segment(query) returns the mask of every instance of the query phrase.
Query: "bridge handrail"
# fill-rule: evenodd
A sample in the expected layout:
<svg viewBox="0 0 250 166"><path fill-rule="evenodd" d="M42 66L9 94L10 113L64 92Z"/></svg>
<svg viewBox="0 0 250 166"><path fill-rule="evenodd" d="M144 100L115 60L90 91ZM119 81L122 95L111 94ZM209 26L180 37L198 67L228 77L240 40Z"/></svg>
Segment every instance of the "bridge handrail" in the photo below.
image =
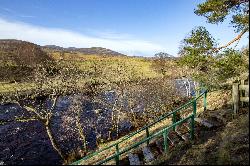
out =
<svg viewBox="0 0 250 166"><path fill-rule="evenodd" d="M206 104L207 90L205 89L204 91L194 98L181 106L173 111L171 112L169 112L161 116L154 121L138 130L129 134L119 141L114 143L113 144L99 150L86 156L79 160L72 163L71 165L76 165L82 162L83 161L88 159L104 151L113 147L116 147L118 153L115 154L97 163L100 164L104 163L106 162L118 156L119 158L119 155L125 153L125 151L124 150L120 152L119 151L119 144L127 140L137 134L141 132L146 130L146 132L148 132L147 130L152 126L157 123L165 119L169 116L173 114L175 116L176 113L180 111L193 104L194 108L193 112L189 117L188 115L188 120L192 115L194 119L195 115L196 117L196 101L203 96L204 96L204 109L206 109ZM174 123L170 126L161 130L158 132L156 133L162 133L164 129L174 127L180 123L180 121ZM157 134L150 135L152 136L147 135L147 138L142 140L143 141L138 142L141 144L147 141L151 139L147 139ZM187 119L186 117L185 120ZM182 122L183 118L181 121ZM109 160L107 160L108 158ZM121 153L122 152L124 153Z"/></svg>

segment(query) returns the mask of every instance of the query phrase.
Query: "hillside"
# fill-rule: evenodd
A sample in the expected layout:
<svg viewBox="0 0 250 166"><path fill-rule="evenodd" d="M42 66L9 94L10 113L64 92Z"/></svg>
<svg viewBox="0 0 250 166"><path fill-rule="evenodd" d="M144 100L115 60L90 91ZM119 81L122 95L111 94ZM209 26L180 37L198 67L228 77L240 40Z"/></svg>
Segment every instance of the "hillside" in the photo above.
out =
<svg viewBox="0 0 250 166"><path fill-rule="evenodd" d="M14 65L21 65L34 66L38 64L42 63L47 60L51 60L51 59L40 47L40 46L33 43L28 42L19 40L5 39L7 40L0 40L0 64L6 63Z"/></svg>
<svg viewBox="0 0 250 166"><path fill-rule="evenodd" d="M53 61L46 52L42 51L39 45L25 41L17 40L5 39L7 40L0 40L0 81L5 81L16 82L27 79L27 77L31 76L34 70L34 68L38 65L47 64L44 62Z"/></svg>
<svg viewBox="0 0 250 166"><path fill-rule="evenodd" d="M49 89L52 90L55 88L64 89L61 87L70 87L65 84L72 84L75 88L82 89L84 86L92 84L94 82L102 83L115 82L123 80L129 80L144 79L160 77L161 75L152 68L152 60L140 57L119 56L120 54L108 49L93 47L89 49L82 49L85 50L92 50L86 53L78 52L71 52L61 51L65 49L53 46L51 50L32 43L19 40L1 40L0 45L1 50L0 89L0 94L4 94L3 96L11 92L11 94L18 90L18 93L36 89L37 91L36 84L42 83L42 89L46 91ZM54 63L45 63L47 67L38 67L37 65L42 63L45 60ZM68 82L61 80L65 78ZM70 48L72 50L76 49Z"/></svg>

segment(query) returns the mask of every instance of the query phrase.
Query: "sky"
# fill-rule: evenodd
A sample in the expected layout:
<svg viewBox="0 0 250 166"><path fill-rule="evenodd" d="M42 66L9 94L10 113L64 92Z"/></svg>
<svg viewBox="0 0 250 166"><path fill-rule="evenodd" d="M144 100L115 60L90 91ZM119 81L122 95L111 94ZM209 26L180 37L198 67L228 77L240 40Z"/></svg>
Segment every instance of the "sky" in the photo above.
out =
<svg viewBox="0 0 250 166"><path fill-rule="evenodd" d="M195 26L204 26L222 46L231 40L237 35L227 19L223 24L210 24L206 22L206 18L194 14L194 10L198 4L204 2L204 0L21 0L0 0L0 39L15 39L29 41L41 45L56 45L64 47L77 47L81 48L96 47L105 47L132 56L152 56L159 52L165 52L177 57L180 43ZM248 43L248 39L245 35L239 43L232 46L240 49Z"/></svg>

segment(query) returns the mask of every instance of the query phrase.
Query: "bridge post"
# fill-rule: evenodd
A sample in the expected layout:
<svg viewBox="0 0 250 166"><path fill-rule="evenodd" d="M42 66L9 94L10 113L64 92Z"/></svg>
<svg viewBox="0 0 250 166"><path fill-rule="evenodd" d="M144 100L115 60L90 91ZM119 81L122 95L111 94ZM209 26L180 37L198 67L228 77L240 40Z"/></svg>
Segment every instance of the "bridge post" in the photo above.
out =
<svg viewBox="0 0 250 166"><path fill-rule="evenodd" d="M116 165L119 165L119 146L120 145L116 144L116 156L115 157Z"/></svg>
<svg viewBox="0 0 250 166"><path fill-rule="evenodd" d="M237 83L233 83L232 90L232 94L233 104L234 114L237 114L239 110L239 84Z"/></svg>
<svg viewBox="0 0 250 166"><path fill-rule="evenodd" d="M149 136L149 130L147 126L146 128L146 138L150 137ZM149 145L149 140L147 140L147 145Z"/></svg>
<svg viewBox="0 0 250 166"><path fill-rule="evenodd" d="M168 133L168 129L165 129L163 133L164 142L163 146L164 145L163 149L164 147L164 152L167 153L168 151L168 137L167 139Z"/></svg>
<svg viewBox="0 0 250 166"><path fill-rule="evenodd" d="M191 122L190 129L191 127L190 133L190 137L192 141L194 138L194 124L195 126L194 122L195 124L194 117L195 119L194 113L191 118Z"/></svg>
<svg viewBox="0 0 250 166"><path fill-rule="evenodd" d="M207 103L207 90L205 90L203 103L204 107L204 111L206 111Z"/></svg>
<svg viewBox="0 0 250 166"><path fill-rule="evenodd" d="M193 113L194 117L196 117L197 105L197 101L195 99L193 102Z"/></svg>
<svg viewBox="0 0 250 166"><path fill-rule="evenodd" d="M174 112L173 115L172 119L172 123L173 125L176 121L176 112ZM175 125L173 128L173 131L177 130L176 129Z"/></svg>

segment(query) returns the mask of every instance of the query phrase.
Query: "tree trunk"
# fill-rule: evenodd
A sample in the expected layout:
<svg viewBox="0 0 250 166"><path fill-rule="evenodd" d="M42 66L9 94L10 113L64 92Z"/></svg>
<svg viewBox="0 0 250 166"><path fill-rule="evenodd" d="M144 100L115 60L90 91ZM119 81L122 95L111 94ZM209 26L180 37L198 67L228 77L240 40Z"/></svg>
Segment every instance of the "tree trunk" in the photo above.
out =
<svg viewBox="0 0 250 166"><path fill-rule="evenodd" d="M50 141L53 147L64 161L65 161L65 158L62 152L58 146L56 142L53 137L53 135L49 126L50 125L45 125L47 134L48 134L49 138Z"/></svg>
<svg viewBox="0 0 250 166"><path fill-rule="evenodd" d="M188 89L188 98L191 94L191 85L189 80L188 79L187 77Z"/></svg>
<svg viewBox="0 0 250 166"><path fill-rule="evenodd" d="M137 121L136 116L132 109L131 108L131 112L133 117L133 119L136 129L138 126L138 125Z"/></svg>
<svg viewBox="0 0 250 166"><path fill-rule="evenodd" d="M119 135L119 119L120 109L117 113L117 119L116 128L117 138Z"/></svg>
<svg viewBox="0 0 250 166"><path fill-rule="evenodd" d="M186 79L184 83L186 90L186 94L188 98L188 88L186 84L186 82L187 84Z"/></svg>
<svg viewBox="0 0 250 166"><path fill-rule="evenodd" d="M80 111L78 111L77 119L76 122L76 126L77 124L79 134L82 140L84 151L87 152L86 138L83 132L83 128L81 127L80 120Z"/></svg>

